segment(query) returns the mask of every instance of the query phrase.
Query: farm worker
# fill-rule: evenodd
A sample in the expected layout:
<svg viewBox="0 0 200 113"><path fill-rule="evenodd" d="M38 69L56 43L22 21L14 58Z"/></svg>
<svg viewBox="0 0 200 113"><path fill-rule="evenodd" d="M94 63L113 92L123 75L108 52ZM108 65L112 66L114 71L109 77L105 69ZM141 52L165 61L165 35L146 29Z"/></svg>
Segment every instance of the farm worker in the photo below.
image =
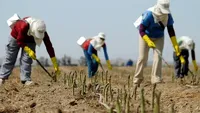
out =
<svg viewBox="0 0 200 113"><path fill-rule="evenodd" d="M181 36L181 37L177 39L178 44L181 51L180 55L181 54L184 58L185 60L185 64L180 65L182 64L181 63L179 57L177 57L175 51L173 54L174 63L175 73L176 78L182 78L185 76L183 75L188 75L189 67L189 59L188 61L189 55L189 51L191 51L191 55L192 61L194 68L194 69L197 73L198 69L198 66L196 62L195 55L195 44L194 42L190 37L186 36Z"/></svg>
<svg viewBox="0 0 200 113"><path fill-rule="evenodd" d="M129 59L126 64L126 66L133 66L133 61L130 59Z"/></svg>
<svg viewBox="0 0 200 113"><path fill-rule="evenodd" d="M104 54L108 68L109 69L111 70L112 68L109 58L107 51L107 47L105 41L105 37L106 37L104 33L102 32L100 32L97 36L93 36L95 37L88 39L83 38L85 37L80 37L80 38L77 42L83 49L84 54L87 62L88 70L88 77L90 78L95 75L95 74L98 69L98 67L100 63L101 62L99 57L98 56L97 51L100 51L101 47L103 47Z"/></svg>
<svg viewBox="0 0 200 113"><path fill-rule="evenodd" d="M14 67L17 57L18 53L21 47L20 67L20 78L22 83L26 85L29 85L33 83L31 79L31 65L33 61L31 59L36 60L35 47L41 45L42 41L44 41L45 46L53 64L55 71L57 75L61 73L58 66L56 57L55 56L54 49L51 42L47 32L46 29L46 25L43 20L38 19L31 17L26 17L22 19L16 14L15 14L10 18L9 18L7 22L10 28L11 28L11 32L9 37L9 41L6 47L5 57L1 66L0 75L0 85L4 84L5 79L8 79Z"/></svg>
<svg viewBox="0 0 200 113"><path fill-rule="evenodd" d="M140 84L143 80L143 70L146 63L148 59L148 53L150 48L154 49L153 50L153 62L151 76L151 83L153 84L162 82L162 76L161 78L162 72L161 74L162 68L162 60L158 54L162 55L163 48L164 44L164 33L165 27L167 27L170 38L175 51L177 57L178 56L180 56L181 61L183 64L185 62L183 57L181 56L180 55L180 52L178 44L177 44L175 32L173 26L174 21L169 8L170 3L169 0L157 0L157 4L150 8L142 14L142 15L134 24L139 30L140 35L139 42L139 57L137 62L136 67L134 78L134 84L140 85Z"/></svg>

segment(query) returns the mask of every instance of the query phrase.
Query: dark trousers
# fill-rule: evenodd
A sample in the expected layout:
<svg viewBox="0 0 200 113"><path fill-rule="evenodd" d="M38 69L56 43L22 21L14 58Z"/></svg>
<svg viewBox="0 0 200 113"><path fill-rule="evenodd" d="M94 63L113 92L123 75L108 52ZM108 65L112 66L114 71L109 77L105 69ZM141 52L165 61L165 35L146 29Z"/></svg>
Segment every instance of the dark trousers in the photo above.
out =
<svg viewBox="0 0 200 113"><path fill-rule="evenodd" d="M189 51L187 49L183 49L181 52L181 54L184 58L185 60L185 64L181 64L180 58L178 56L177 57L175 52L174 51L173 56L174 64L175 72L175 76L178 78L183 78L183 77L188 75L189 65L189 60L188 59L189 55Z"/></svg>

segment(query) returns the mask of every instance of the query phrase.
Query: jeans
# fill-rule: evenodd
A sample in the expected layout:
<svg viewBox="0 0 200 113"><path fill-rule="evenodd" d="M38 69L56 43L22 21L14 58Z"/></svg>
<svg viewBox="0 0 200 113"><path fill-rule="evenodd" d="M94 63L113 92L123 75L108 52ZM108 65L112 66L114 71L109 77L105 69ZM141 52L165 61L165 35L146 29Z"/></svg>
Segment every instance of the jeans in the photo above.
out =
<svg viewBox="0 0 200 113"><path fill-rule="evenodd" d="M13 69L15 65L15 63L17 59L18 53L20 49L20 48L17 43L17 40L11 36L9 36L9 41L7 45L6 44L6 48L5 59L4 57L3 62L1 66L0 74L0 78L4 79L8 79L11 74ZM26 52L22 49L21 53L20 62L20 77L21 81L30 81L31 79L31 66L33 61L32 60ZM33 50L34 52L35 50L35 48L36 44L34 43L27 43L27 46Z"/></svg>
<svg viewBox="0 0 200 113"><path fill-rule="evenodd" d="M91 55L88 54L87 50L83 50L87 63L88 69L88 76L90 79L93 75L94 76L98 69L98 64L95 59L92 58Z"/></svg>

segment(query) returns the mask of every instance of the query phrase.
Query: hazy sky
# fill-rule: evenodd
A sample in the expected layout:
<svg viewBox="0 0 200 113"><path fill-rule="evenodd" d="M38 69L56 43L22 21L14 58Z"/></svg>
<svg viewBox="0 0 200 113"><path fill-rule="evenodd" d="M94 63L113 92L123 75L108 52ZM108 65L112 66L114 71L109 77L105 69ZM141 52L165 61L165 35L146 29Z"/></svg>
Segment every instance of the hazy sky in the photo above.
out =
<svg viewBox="0 0 200 113"><path fill-rule="evenodd" d="M100 32L105 32L107 37L106 36L106 41L108 48L108 54L111 59L118 58L122 58L126 59L130 58L134 60L138 59L138 30L133 26L133 22L148 8L152 6L156 3L156 0L88 0L22 0L0 0L0 12L1 16L0 21L0 35L1 39L0 44L1 57L5 56L5 46L7 43L10 30L7 25L6 20L10 17L15 13L17 13L22 17L27 16L31 16L43 19L47 25L47 30L49 34L55 50L57 57L61 57L65 54L75 58L78 58L83 55L82 49L76 43L77 39L81 36L89 37L97 35ZM177 37L184 35L191 36L196 42L200 41L199 28L200 24L199 22L200 16L199 9L200 0L171 0L171 10L175 23L174 25ZM164 49L163 56L167 61L172 61L172 55L173 49L168 35L166 31L165 40L165 45ZM48 57L44 44L39 48L37 48L37 57L44 56ZM197 62L199 60L200 54L198 50L200 46L198 42L196 45ZM99 52L100 57L104 59L103 51ZM150 55L149 60L152 60L152 50Z"/></svg>

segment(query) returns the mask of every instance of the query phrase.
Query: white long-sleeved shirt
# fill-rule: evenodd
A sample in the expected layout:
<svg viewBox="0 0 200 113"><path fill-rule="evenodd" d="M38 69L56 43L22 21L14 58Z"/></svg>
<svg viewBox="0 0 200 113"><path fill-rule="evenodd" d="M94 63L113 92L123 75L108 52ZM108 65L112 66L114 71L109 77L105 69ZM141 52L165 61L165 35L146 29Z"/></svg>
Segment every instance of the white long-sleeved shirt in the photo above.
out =
<svg viewBox="0 0 200 113"><path fill-rule="evenodd" d="M177 39L177 43L178 43L180 49L194 50L195 48L195 43L194 42L190 37L186 36L181 36L181 37Z"/></svg>

